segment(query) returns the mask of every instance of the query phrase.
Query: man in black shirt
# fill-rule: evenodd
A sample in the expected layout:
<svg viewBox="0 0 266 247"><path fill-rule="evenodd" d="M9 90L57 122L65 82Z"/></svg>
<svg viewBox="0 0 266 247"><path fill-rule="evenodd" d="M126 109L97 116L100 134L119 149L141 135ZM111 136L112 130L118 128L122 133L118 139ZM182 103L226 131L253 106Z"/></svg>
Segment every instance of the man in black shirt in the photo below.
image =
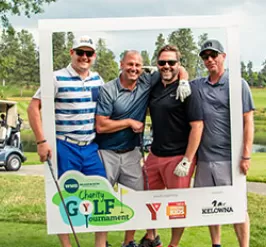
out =
<svg viewBox="0 0 266 247"><path fill-rule="evenodd" d="M150 99L149 106L153 129L153 141L151 147L151 151L143 168L146 180L145 184L148 190L187 188L190 186L191 177L194 171L195 163L195 154L199 145L203 128L203 116L200 98L198 91L191 87L192 93L184 102L176 99L176 90L179 84L178 76L180 63L180 53L176 47L167 45L159 51L157 59L157 64L161 77L161 83L156 84L150 95ZM181 238L184 228L172 228L172 237L169 246L177 247ZM156 240L152 230L148 230L146 236L142 240L143 246L147 245L146 243Z"/></svg>

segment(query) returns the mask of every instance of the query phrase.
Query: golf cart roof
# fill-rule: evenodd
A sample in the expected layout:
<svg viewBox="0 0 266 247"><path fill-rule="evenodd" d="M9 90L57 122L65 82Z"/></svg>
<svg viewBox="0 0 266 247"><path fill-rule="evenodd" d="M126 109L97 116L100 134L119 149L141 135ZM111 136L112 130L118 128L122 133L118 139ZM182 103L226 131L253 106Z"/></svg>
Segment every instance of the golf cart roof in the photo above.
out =
<svg viewBox="0 0 266 247"><path fill-rule="evenodd" d="M9 107L13 106L17 104L17 102L13 101L4 100L0 100L0 112L5 112L7 107Z"/></svg>

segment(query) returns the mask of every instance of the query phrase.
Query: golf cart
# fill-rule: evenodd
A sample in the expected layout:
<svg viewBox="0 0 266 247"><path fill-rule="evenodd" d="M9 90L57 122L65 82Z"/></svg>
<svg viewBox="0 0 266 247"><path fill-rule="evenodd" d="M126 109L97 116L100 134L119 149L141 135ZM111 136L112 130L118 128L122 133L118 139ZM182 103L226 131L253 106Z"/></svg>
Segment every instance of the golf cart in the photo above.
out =
<svg viewBox="0 0 266 247"><path fill-rule="evenodd" d="M20 131L22 120L19 116L17 112L17 107L16 102L3 100L0 100L0 111L1 115L0 124L0 166L4 166L7 171L16 171L20 169L21 165L26 159L23 153L21 141L20 136Z"/></svg>

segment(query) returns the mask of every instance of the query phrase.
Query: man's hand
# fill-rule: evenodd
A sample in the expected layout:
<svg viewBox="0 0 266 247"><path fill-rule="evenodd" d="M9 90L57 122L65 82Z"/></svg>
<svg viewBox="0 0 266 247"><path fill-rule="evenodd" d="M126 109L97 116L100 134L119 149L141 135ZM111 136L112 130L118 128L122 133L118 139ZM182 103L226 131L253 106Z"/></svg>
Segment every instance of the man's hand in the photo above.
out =
<svg viewBox="0 0 266 247"><path fill-rule="evenodd" d="M191 89L188 80L189 76L187 72L183 66L179 66L179 85L176 92L176 99L177 101L180 97L181 102L184 102L184 99L190 95L191 93Z"/></svg>
<svg viewBox="0 0 266 247"><path fill-rule="evenodd" d="M179 83L179 85L176 91L176 99L177 101L180 97L181 102L184 102L185 98L187 98L191 93L191 89L188 81L182 80L180 80Z"/></svg>
<svg viewBox="0 0 266 247"><path fill-rule="evenodd" d="M38 145L37 146L37 151L40 158L41 163L42 162L44 162L48 159L46 158L50 158L51 160L52 155L52 151L48 143L46 142L43 143Z"/></svg>
<svg viewBox="0 0 266 247"><path fill-rule="evenodd" d="M189 173L189 171L191 163L186 157L183 157L183 158L176 167L173 173L177 176L182 177L184 177L188 175Z"/></svg>
<svg viewBox="0 0 266 247"><path fill-rule="evenodd" d="M241 172L245 175L247 175L248 169L249 171L250 164L250 160L245 160L241 159L240 164L240 172Z"/></svg>
<svg viewBox="0 0 266 247"><path fill-rule="evenodd" d="M132 119L130 119L130 126L135 133L139 133L143 132L144 128L144 124L142 122Z"/></svg>

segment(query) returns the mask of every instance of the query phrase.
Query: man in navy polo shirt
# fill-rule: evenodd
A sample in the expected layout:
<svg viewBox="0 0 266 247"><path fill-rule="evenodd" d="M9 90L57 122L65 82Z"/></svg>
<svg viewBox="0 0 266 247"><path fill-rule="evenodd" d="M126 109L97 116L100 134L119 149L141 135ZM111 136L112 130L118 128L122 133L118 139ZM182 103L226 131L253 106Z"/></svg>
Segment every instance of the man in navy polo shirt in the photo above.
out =
<svg viewBox="0 0 266 247"><path fill-rule="evenodd" d="M191 85L195 85L198 89L200 93L202 101L204 117L204 129L198 153L198 158L195 179L195 187L222 186L232 185L231 150L231 143L229 89L229 74L224 68L224 63L226 56L223 46L218 40L207 40L202 46L199 56L201 57L209 73L208 77L197 79L191 82ZM242 88L243 122L244 126L243 137L244 142L243 145L242 158L240 162L240 171L246 175L250 165L250 158L252 149L253 135L253 116L254 106L250 90L246 81L242 79ZM235 231L239 242L240 247L249 247L249 218L247 213L245 223L234 224ZM219 225L209 226L213 247L220 247L221 239L221 230Z"/></svg>
<svg viewBox="0 0 266 247"><path fill-rule="evenodd" d="M178 75L179 73L179 63L181 55L177 47L169 45L166 45L159 51L157 59L157 64L161 77L161 81L155 85L151 92L149 106L153 129L153 141L151 147L151 151L148 156L143 168L145 176L145 181L146 189L153 190L183 188L189 188L191 179L194 170L196 161L195 154L199 145L203 128L203 114L201 106L201 102L199 94L195 87L191 87L192 94L186 98L184 102L175 99L176 95L176 89L179 83ZM177 247L183 234L184 228L172 228L172 233L169 247ZM158 236L155 237L154 230L147 230L147 234L141 241L141 247L155 246L152 244L157 241Z"/></svg>
<svg viewBox="0 0 266 247"><path fill-rule="evenodd" d="M143 190L144 186L142 170L140 163L141 155L139 148L140 144L140 136L143 131L146 112L150 92L153 86L159 79L159 73L148 74L142 73L142 58L138 51L126 51L120 65L122 71L119 77L107 83L101 88L98 100L96 120L97 141L106 170L107 176L112 185L118 182L135 190ZM123 246L135 247L134 236L135 230L126 231ZM180 75L183 79L187 79L187 73Z"/></svg>

